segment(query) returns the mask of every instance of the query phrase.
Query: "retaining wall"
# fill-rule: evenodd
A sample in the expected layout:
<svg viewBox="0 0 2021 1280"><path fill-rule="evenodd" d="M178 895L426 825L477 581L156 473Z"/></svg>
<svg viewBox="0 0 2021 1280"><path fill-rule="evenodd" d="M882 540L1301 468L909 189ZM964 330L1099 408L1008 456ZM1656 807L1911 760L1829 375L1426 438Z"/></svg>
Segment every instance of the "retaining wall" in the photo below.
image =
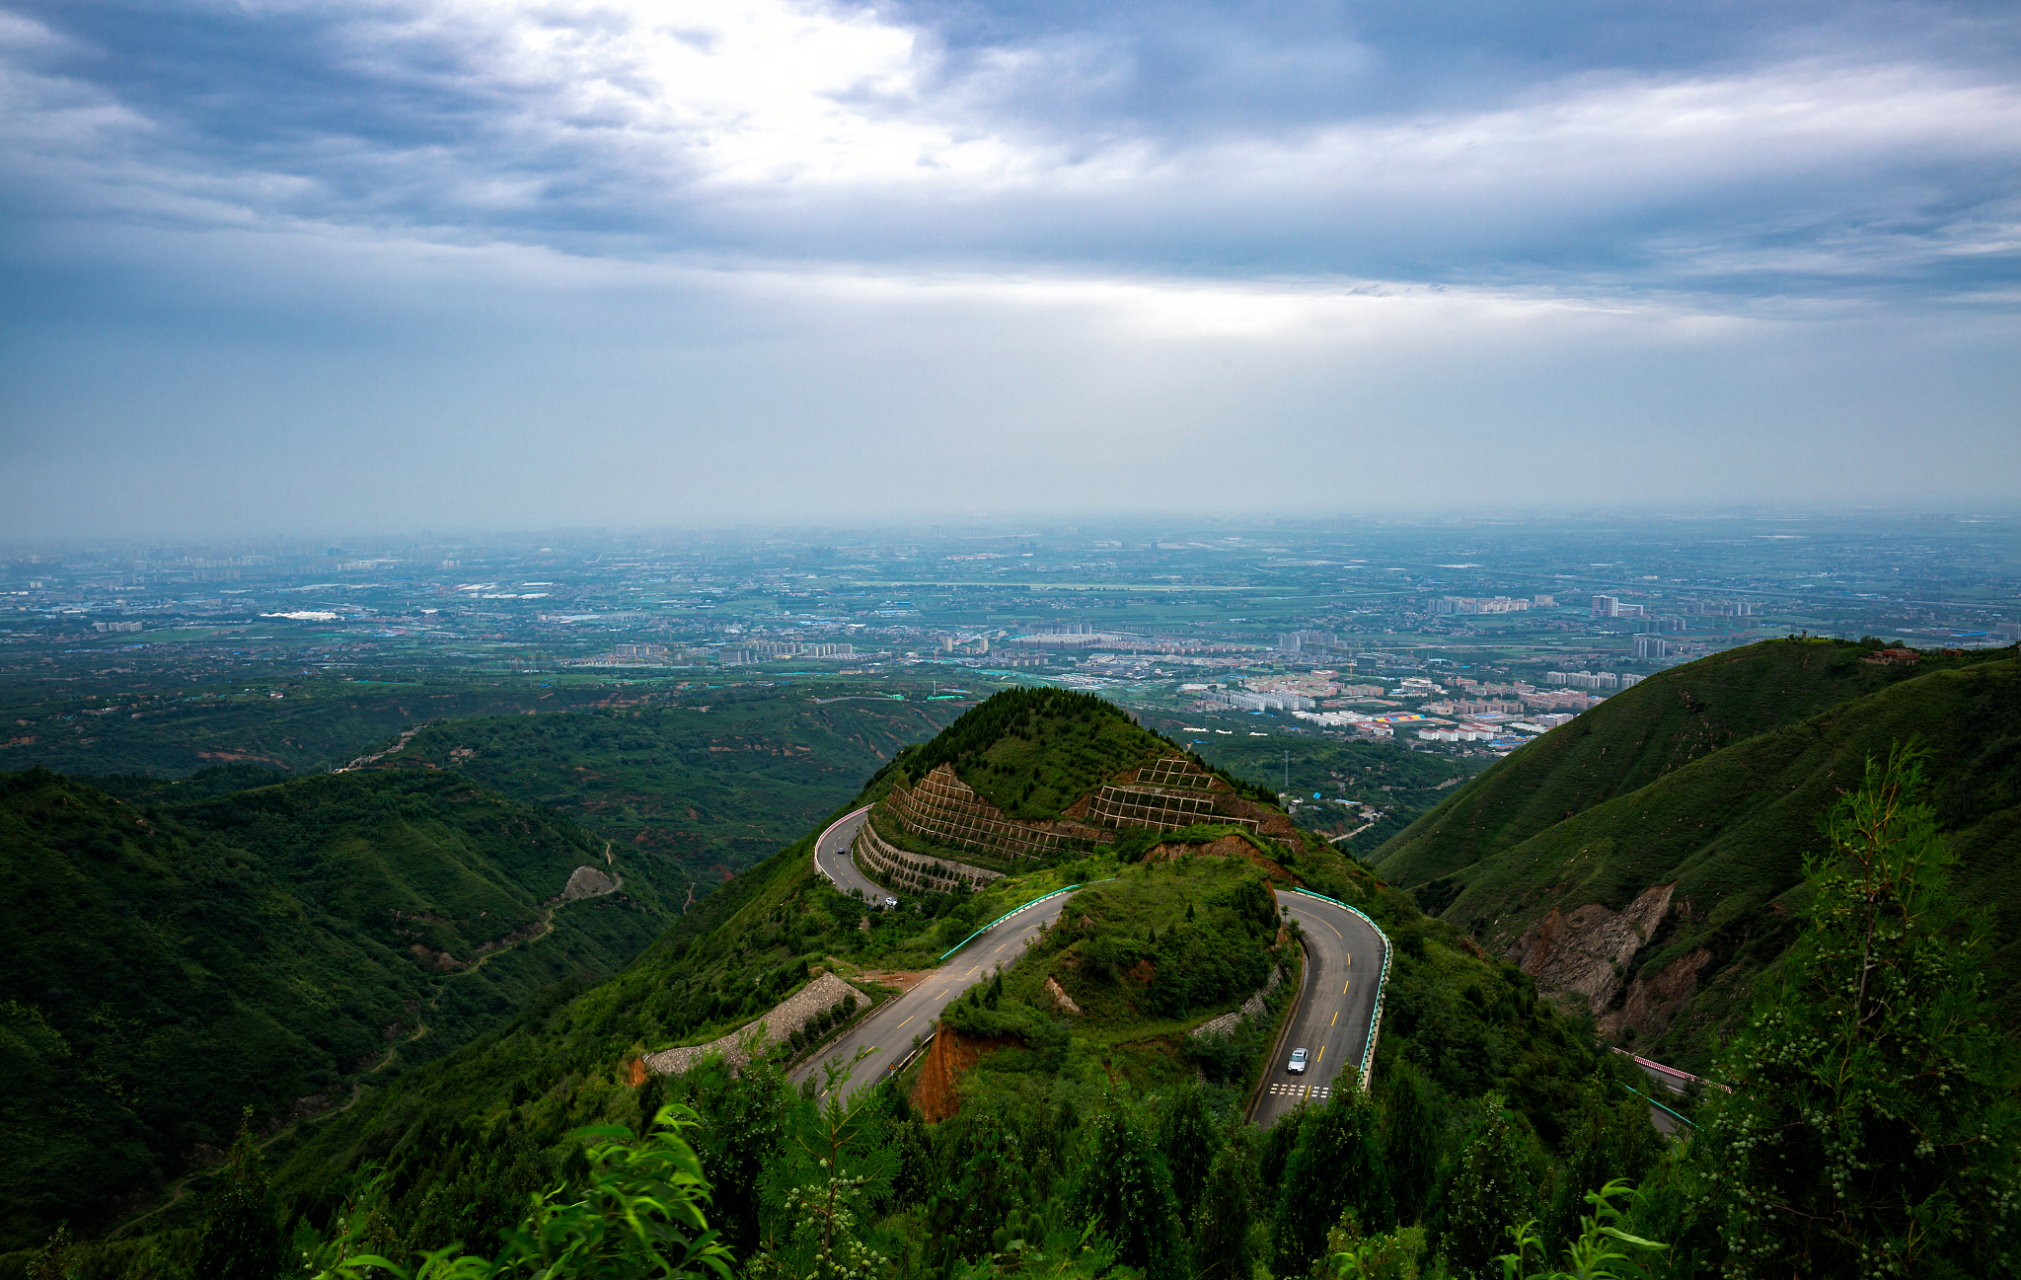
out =
<svg viewBox="0 0 2021 1280"><path fill-rule="evenodd" d="M873 1003L870 998L831 973L824 973L759 1019L732 1033L702 1045L680 1047L645 1056L642 1060L647 1070L660 1075L681 1075L709 1054L722 1054L734 1070L749 1062L744 1043L757 1029L763 1032L754 1045L759 1053L807 1025L814 1016L848 1000L853 1011Z"/></svg>

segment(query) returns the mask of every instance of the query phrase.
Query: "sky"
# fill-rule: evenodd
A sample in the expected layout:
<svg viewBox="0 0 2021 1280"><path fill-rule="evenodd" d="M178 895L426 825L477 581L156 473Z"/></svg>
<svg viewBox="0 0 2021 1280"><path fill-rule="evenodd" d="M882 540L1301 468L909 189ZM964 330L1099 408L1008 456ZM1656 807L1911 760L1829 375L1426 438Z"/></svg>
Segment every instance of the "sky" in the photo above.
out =
<svg viewBox="0 0 2021 1280"><path fill-rule="evenodd" d="M2014 511L2021 484L2021 5L1992 3L1411 0L1407 3L803 3L798 0L0 0L0 537L927 520L1076 512L1237 514L1759 506Z"/></svg>

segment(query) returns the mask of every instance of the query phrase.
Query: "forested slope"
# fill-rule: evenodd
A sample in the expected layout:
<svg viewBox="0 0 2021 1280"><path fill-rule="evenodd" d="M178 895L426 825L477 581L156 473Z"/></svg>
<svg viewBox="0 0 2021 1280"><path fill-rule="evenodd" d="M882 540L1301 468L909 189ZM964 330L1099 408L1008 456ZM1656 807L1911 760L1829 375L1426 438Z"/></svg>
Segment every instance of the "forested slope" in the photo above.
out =
<svg viewBox="0 0 2021 1280"><path fill-rule="evenodd" d="M0 1170L0 1242L12 1248L43 1237L58 1218L88 1228L139 1206L159 1187L228 1142L244 1106L261 1125L342 1105L357 1079L380 1079L445 1052L511 1015L539 988L568 978L613 973L664 929L666 912L632 891L553 906L578 866L606 867L601 844L566 822L443 775L349 774L311 778L174 805L132 805L51 772L0 774L0 1047L6 1159Z"/></svg>
<svg viewBox="0 0 2021 1280"><path fill-rule="evenodd" d="M661 697L611 695L612 705L564 715L515 715L462 719L427 726L377 767L452 770L523 803L551 806L598 833L625 843L665 868L664 883L695 884L698 895L775 852L845 800L906 745L931 738L959 712L943 702L857 698L825 703L797 689L715 689L701 702L670 704Z"/></svg>
<svg viewBox="0 0 2021 1280"><path fill-rule="evenodd" d="M1583 715L1498 765L1378 853L1378 866L1410 882L1422 902L1555 986L1578 993L1608 1029L1687 1065L1703 1064L1735 1015L1746 1009L1756 979L1792 942L1805 856L1823 848L1816 817L1894 743L1926 742L1939 819L1960 859L1954 889L1993 929L1992 963L2004 980L2021 975L2021 663L2009 654L1926 660L1913 667L1871 665L1867 647L1828 641L1774 642L1663 674Z"/></svg>

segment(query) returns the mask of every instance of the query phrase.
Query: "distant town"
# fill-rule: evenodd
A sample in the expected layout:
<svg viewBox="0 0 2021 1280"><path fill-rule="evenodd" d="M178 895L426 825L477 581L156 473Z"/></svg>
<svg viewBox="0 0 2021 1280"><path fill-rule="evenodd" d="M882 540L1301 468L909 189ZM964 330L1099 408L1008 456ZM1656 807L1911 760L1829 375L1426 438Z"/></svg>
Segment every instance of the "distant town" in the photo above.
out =
<svg viewBox="0 0 2021 1280"><path fill-rule="evenodd" d="M1454 754L1502 755L1664 667L1778 634L1872 636L1909 649L2002 646L2018 640L2015 520L1849 521L1737 518L1726 521L1595 521L1476 526L1358 522L795 531L772 534L557 532L542 535L15 546L0 552L0 682L23 704L71 695L92 703L59 728L23 714L0 741L0 767L25 767L49 734L83 735L92 716L139 716L177 684L227 685L275 698L302 680L381 683L444 676L683 689L742 682L921 683L951 699L1033 682L1097 692L1182 734L1382 740Z"/></svg>

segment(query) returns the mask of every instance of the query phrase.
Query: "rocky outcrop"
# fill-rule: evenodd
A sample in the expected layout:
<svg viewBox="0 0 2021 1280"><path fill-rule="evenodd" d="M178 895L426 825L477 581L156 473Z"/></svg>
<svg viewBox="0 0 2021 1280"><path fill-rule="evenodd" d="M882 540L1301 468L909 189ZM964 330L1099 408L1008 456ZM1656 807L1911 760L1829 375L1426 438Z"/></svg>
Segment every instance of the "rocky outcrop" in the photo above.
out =
<svg viewBox="0 0 2021 1280"><path fill-rule="evenodd" d="M587 865L577 867L571 875L561 895L563 901L608 894L616 891L620 886L613 878L600 869Z"/></svg>
<svg viewBox="0 0 2021 1280"><path fill-rule="evenodd" d="M1078 1016L1082 1014L1082 1010L1072 999L1054 977L1048 976L1045 981L1044 988L1053 999L1056 1006L1064 1012Z"/></svg>
<svg viewBox="0 0 2021 1280"><path fill-rule="evenodd" d="M1187 856L1230 857L1248 860L1264 871L1274 882L1295 886L1301 882L1278 863L1263 854L1252 844L1237 835L1227 835L1205 843L1193 844L1178 842L1161 843L1144 856L1144 862L1175 861Z"/></svg>
<svg viewBox="0 0 2021 1280"><path fill-rule="evenodd" d="M990 1039L965 1040L951 1028L943 1023L931 1043L909 1099L914 1108L928 1121L935 1122L949 1118L958 1113L961 1103L958 1081L987 1054L1003 1046L1004 1042Z"/></svg>
<svg viewBox="0 0 2021 1280"><path fill-rule="evenodd" d="M1626 965L1653 934L1667 910L1675 887L1674 883L1650 887L1619 913L1593 902L1565 914L1554 908L1504 954L1548 992L1572 992L1582 997L1596 1017L1614 1004L1624 982Z"/></svg>
<svg viewBox="0 0 2021 1280"><path fill-rule="evenodd" d="M833 1006L848 1002L854 1011L870 1004L871 999L831 973L824 973L761 1018L732 1033L702 1045L678 1047L643 1057L644 1068L658 1075L683 1074L706 1056L720 1053L734 1070L746 1064L754 1051L761 1054L767 1046L778 1043Z"/></svg>
<svg viewBox="0 0 2021 1280"><path fill-rule="evenodd" d="M1679 1010L1697 990L1699 971L1714 957L1711 949L1699 947L1672 960L1651 978L1638 977L1629 983L1625 998L1619 1008L1611 1010L1598 1019L1598 1028L1604 1034L1611 1035L1631 1026L1638 1036L1646 1040L1659 1035L1668 1028Z"/></svg>

